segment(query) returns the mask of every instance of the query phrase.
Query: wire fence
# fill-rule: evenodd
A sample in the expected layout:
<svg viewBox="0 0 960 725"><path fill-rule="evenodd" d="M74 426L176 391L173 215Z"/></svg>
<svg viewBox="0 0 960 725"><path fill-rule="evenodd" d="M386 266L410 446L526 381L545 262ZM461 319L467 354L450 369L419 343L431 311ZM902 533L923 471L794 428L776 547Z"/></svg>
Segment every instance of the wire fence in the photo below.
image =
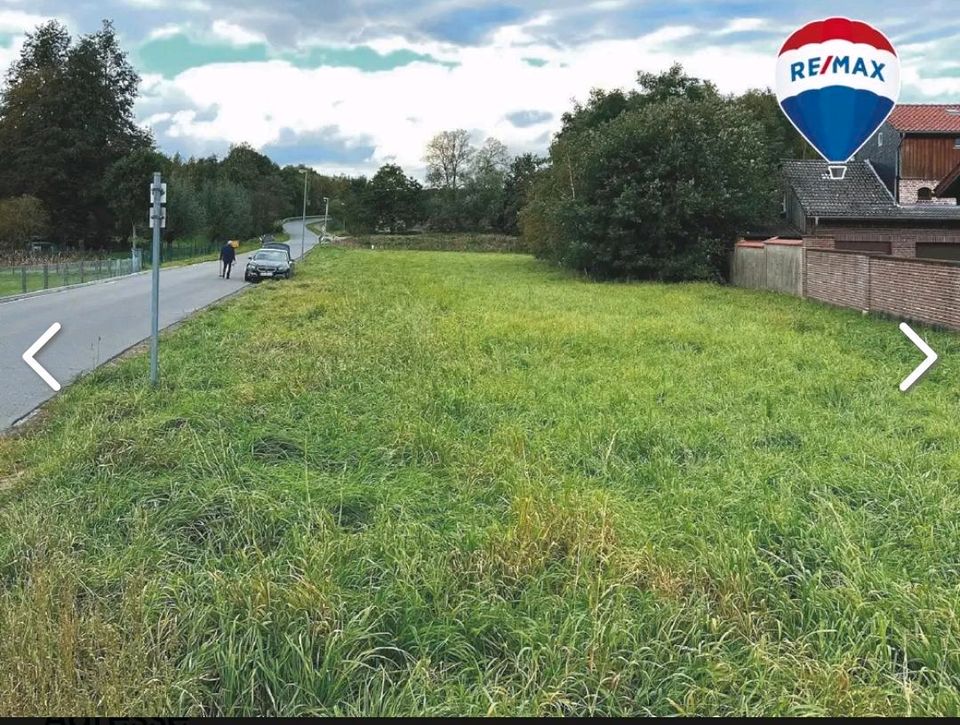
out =
<svg viewBox="0 0 960 725"><path fill-rule="evenodd" d="M224 242L212 242L197 240L178 240L173 243L162 243L160 247L160 260L161 264L174 261L214 255L218 254ZM152 246L148 243L142 249L142 256L144 268L152 265Z"/></svg>
<svg viewBox="0 0 960 725"><path fill-rule="evenodd" d="M0 297L10 296L106 279L130 274L138 270L132 258L114 259L107 259L71 261L53 261L46 263L39 263L0 267Z"/></svg>

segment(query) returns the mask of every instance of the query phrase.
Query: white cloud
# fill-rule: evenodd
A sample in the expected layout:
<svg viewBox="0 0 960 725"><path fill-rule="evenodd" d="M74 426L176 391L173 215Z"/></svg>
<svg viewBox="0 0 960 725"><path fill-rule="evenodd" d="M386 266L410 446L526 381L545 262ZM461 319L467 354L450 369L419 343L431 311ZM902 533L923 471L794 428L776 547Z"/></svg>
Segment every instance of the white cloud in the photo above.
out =
<svg viewBox="0 0 960 725"><path fill-rule="evenodd" d="M49 17L16 10L0 9L0 32L17 34L31 31L41 24L49 20Z"/></svg>
<svg viewBox="0 0 960 725"><path fill-rule="evenodd" d="M325 169L371 172L384 161L396 161L410 173L423 174L422 151L430 137L441 130L464 127L474 133L477 143L490 134L503 140L513 152L545 150L550 135L559 129L561 115L571 108L571 98L584 99L592 88L633 88L638 70L660 72L679 60L689 74L714 81L722 92L737 92L773 85L776 50L738 44L683 43L701 32L689 26L666 26L639 38L596 40L565 48L534 41L529 23L501 28L486 46L459 47L439 42L413 44L394 36L369 43L382 54L403 48L457 63L453 68L423 61L376 73L348 67L299 68L283 60L255 63L209 65L188 70L170 81L152 75L144 82L143 118L152 123L161 124L166 137L181 140L185 148L222 148L229 143L248 142L260 148L282 141L289 144L291 135L315 137L339 128L338 147L353 141L375 147L370 163L331 165ZM924 49L914 46L905 52L904 89L927 98L960 95L959 78L923 79L905 59ZM508 122L507 115L521 110L549 113L549 120L520 128ZM750 18L728 23L720 33L760 28L760 22ZM523 60L534 57L549 61L544 67L534 67Z"/></svg>
<svg viewBox="0 0 960 725"><path fill-rule="evenodd" d="M211 30L216 38L223 40L233 45L240 46L261 43L266 43L265 37L261 34L249 30L233 23L222 20L216 20L212 23Z"/></svg>
<svg viewBox="0 0 960 725"><path fill-rule="evenodd" d="M765 19L759 18L738 18L729 22L720 30L715 33L718 35L725 35L733 33L760 30L766 27L768 23Z"/></svg>
<svg viewBox="0 0 960 725"><path fill-rule="evenodd" d="M203 114L201 120L191 111L151 116L150 122L164 121L167 136L215 145L246 141L259 148L277 142L283 133L310 134L335 126L347 137L368 139L376 149L370 169L391 158L411 172L421 173L423 148L432 135L444 129L463 127L476 133L477 142L487 135L497 136L515 151L544 149L544 134L558 130L560 115L570 108L572 97L584 99L592 87L633 87L637 70L665 70L677 57L670 43L693 34L693 28L672 26L633 40L605 40L565 50L544 46L515 45L509 34L500 36L489 46L457 49L455 68L419 62L375 74L352 68L301 69L279 59L261 63L217 64L190 69L173 80L161 81L152 77L143 90L155 109L158 95L188 99L198 108L216 107L216 113ZM714 79L724 92L768 85L773 77L774 58L735 48L705 47L680 58L689 72ZM553 117L547 122L518 129L505 119L506 114L523 110L547 111ZM450 48L406 45L418 53L450 56ZM537 69L522 59L535 56L556 61ZM399 47L393 42L380 41L382 49Z"/></svg>

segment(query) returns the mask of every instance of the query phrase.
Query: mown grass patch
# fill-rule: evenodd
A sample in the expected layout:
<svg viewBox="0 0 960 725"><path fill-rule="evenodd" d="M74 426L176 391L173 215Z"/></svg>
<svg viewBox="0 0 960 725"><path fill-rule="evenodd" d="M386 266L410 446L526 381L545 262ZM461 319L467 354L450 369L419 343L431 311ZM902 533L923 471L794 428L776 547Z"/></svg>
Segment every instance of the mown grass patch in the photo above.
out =
<svg viewBox="0 0 960 725"><path fill-rule="evenodd" d="M121 360L63 392L31 430L0 440L0 712L279 714L955 714L960 708L960 576L957 336L925 331L944 361L909 397L896 390L919 356L891 322L770 294L705 285L594 284L521 256L387 252L316 249L290 284L260 286L184 324L163 339L160 388L149 390L144 356Z"/></svg>

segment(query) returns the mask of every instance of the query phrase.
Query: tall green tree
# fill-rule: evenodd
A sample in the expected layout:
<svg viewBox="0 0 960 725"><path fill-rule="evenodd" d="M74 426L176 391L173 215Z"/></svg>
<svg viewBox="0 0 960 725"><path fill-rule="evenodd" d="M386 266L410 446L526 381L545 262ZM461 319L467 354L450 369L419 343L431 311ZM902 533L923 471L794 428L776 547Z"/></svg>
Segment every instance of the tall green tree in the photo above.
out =
<svg viewBox="0 0 960 725"><path fill-rule="evenodd" d="M427 166L427 182L436 192L430 195L430 214L432 226L445 230L461 229L465 213L461 191L469 175L469 165L476 151L470 142L470 135L464 128L437 133L428 143L423 158Z"/></svg>
<svg viewBox="0 0 960 725"><path fill-rule="evenodd" d="M251 214L249 193L239 184L225 179L207 183L201 190L201 197L207 229L206 235L209 240L221 242L233 239L241 240L251 237L255 232Z"/></svg>
<svg viewBox="0 0 960 725"><path fill-rule="evenodd" d="M149 223L149 195L147 190L155 172L161 172L166 177L171 163L160 153L149 147L137 148L114 162L106 171L102 180L102 193L107 202L115 220L116 232L124 241L146 229Z"/></svg>
<svg viewBox="0 0 960 725"><path fill-rule="evenodd" d="M9 69L0 98L0 197L28 193L38 197L57 220L54 231L59 240L67 243L106 242L115 231L115 218L104 194L103 178L110 167L133 150L150 146L150 136L136 125L133 111L139 79L118 43L113 26L106 20L98 32L81 37L74 43L63 25L52 20L28 35L18 60Z"/></svg>
<svg viewBox="0 0 960 725"><path fill-rule="evenodd" d="M525 153L514 158L510 165L504 184L504 196L502 220L500 230L508 234L520 234L520 215L521 211L527 203L530 192L537 177L547 162L545 158L529 153Z"/></svg>
<svg viewBox="0 0 960 725"><path fill-rule="evenodd" d="M367 189L374 218L374 228L379 229L386 229L393 233L410 229L422 219L423 209L422 186L417 180L404 174L400 166L393 164L384 164L373 177Z"/></svg>
<svg viewBox="0 0 960 725"><path fill-rule="evenodd" d="M164 232L165 241L171 242L175 239L210 239L206 212L199 188L190 176L182 168L172 170L168 183L167 208L167 226Z"/></svg>

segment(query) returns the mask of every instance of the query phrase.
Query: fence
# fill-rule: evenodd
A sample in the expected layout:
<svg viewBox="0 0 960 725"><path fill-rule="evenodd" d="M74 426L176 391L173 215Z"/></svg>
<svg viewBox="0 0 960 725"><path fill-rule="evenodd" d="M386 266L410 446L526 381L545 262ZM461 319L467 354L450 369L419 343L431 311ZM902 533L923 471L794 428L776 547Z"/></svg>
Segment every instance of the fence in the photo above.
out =
<svg viewBox="0 0 960 725"><path fill-rule="evenodd" d="M0 267L0 297L4 297L116 277L130 274L135 271L133 258L84 260L70 262L60 261L16 266Z"/></svg>
<svg viewBox="0 0 960 725"><path fill-rule="evenodd" d="M731 272L732 281L737 286L785 292L839 306L891 315L900 318L960 330L960 263L956 262L875 254L854 251L780 245L768 242L740 242L735 249Z"/></svg>
<svg viewBox="0 0 960 725"><path fill-rule="evenodd" d="M162 243L160 247L160 259L161 263L206 256L216 256L224 242L190 241L178 240L172 244ZM148 243L142 247L143 263L145 267L152 266L152 246Z"/></svg>
<svg viewBox="0 0 960 725"><path fill-rule="evenodd" d="M804 272L804 251L800 240L782 240L774 238L763 242L741 242L737 244L733 258L731 273L731 281L737 286L758 289L766 289L796 296L803 296Z"/></svg>

